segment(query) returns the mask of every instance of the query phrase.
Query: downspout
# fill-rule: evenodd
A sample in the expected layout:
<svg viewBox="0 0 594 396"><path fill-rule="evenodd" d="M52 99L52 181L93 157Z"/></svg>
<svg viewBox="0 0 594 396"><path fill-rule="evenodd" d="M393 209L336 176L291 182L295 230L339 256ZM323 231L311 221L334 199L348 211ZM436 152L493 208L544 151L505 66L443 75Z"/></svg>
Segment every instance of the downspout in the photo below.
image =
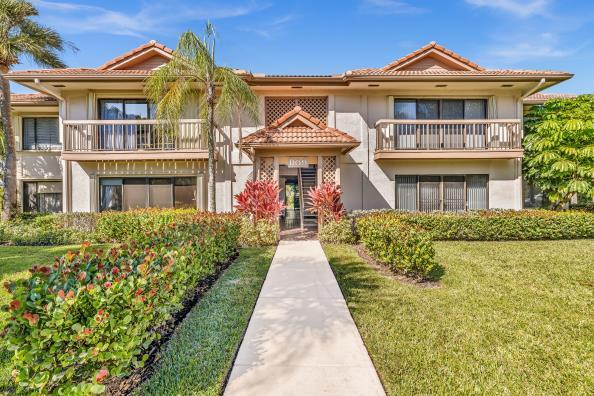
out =
<svg viewBox="0 0 594 396"><path fill-rule="evenodd" d="M538 90L546 81L546 79L545 78L541 78L541 79L533 88L529 90L522 96L521 97L522 100L529 96Z"/></svg>

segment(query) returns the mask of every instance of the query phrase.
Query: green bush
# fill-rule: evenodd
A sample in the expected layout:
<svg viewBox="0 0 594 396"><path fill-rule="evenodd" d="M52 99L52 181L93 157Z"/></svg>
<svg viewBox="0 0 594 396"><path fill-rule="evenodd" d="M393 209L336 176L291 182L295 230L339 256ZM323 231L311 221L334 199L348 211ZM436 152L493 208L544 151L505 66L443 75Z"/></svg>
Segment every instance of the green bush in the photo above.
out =
<svg viewBox="0 0 594 396"><path fill-rule="evenodd" d="M397 217L387 213L376 213L360 217L356 219L357 230L361 241L367 250L375 259L391 268L393 271L423 278L428 278L437 267L435 259L435 251L429 233L420 228L407 224Z"/></svg>
<svg viewBox="0 0 594 396"><path fill-rule="evenodd" d="M255 247L272 246L277 245L280 237L280 229L277 221L271 221L264 219L258 220L255 224L246 216L241 216L241 231L239 240L239 244L244 247Z"/></svg>
<svg viewBox="0 0 594 396"><path fill-rule="evenodd" d="M123 241L130 239L137 239L147 232L161 229L176 221L186 221L198 213L196 209L165 209L149 208L147 209L140 209L122 212L112 211L99 213L96 220L95 233L97 239L102 242Z"/></svg>
<svg viewBox="0 0 594 396"><path fill-rule="evenodd" d="M75 228L69 228L63 221L68 216L61 214L25 214L18 216L15 220L8 222L2 222L0 228L1 229L0 236L2 243L16 245L53 245L79 243L85 239L90 239L89 233L76 230Z"/></svg>
<svg viewBox="0 0 594 396"><path fill-rule="evenodd" d="M325 223L321 226L318 234L320 242L325 243L353 244L357 243L357 237L354 224L353 219L348 217L344 217L338 221L330 221Z"/></svg>
<svg viewBox="0 0 594 396"><path fill-rule="evenodd" d="M409 224L418 226L427 230L435 240L478 240L482 241L567 239L594 238L594 214L582 211L565 211L561 212L546 210L524 210L520 211L504 210L492 211L483 211L459 213L419 213L389 212L394 216Z"/></svg>
<svg viewBox="0 0 594 396"><path fill-rule="evenodd" d="M213 273L217 263L227 260L236 248L240 228L236 216L201 214L156 231L143 234L140 239L107 251L88 251L88 243L84 243L80 251L68 253L48 266L33 266L31 278L12 283L8 287L14 299L6 308L12 316L7 326L5 339L13 355L15 381L20 388L30 393L85 394L103 392L105 378L124 374L132 367L141 366L147 357L143 352L159 334L154 330L164 323L180 307L184 297L195 289L200 280Z"/></svg>

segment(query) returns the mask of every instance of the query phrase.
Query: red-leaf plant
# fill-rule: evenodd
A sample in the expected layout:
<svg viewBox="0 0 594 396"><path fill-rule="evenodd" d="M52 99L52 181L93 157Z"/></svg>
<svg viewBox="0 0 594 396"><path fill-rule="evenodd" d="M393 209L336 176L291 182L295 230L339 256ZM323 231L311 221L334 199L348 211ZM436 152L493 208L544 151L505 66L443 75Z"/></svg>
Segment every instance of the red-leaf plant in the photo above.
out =
<svg viewBox="0 0 594 396"><path fill-rule="evenodd" d="M276 182L261 180L247 182L243 191L235 196L237 203L234 207L239 212L248 215L254 223L260 220L265 220L271 222L277 219L284 207L279 197L280 188Z"/></svg>
<svg viewBox="0 0 594 396"><path fill-rule="evenodd" d="M308 211L318 214L319 221L322 222L327 219L331 219L338 222L343 217L345 210L341 200L342 192L340 186L328 183L327 183L315 188L311 187L308 192L309 201L311 206Z"/></svg>

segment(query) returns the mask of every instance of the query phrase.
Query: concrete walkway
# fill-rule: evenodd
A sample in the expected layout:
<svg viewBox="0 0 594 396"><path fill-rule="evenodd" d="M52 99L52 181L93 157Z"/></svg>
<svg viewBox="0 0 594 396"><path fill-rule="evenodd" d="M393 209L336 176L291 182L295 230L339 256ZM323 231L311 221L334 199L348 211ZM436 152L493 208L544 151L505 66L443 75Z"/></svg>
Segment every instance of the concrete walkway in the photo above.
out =
<svg viewBox="0 0 594 396"><path fill-rule="evenodd" d="M319 241L282 241L278 247L232 370L224 395L385 395L384 391L326 258Z"/></svg>

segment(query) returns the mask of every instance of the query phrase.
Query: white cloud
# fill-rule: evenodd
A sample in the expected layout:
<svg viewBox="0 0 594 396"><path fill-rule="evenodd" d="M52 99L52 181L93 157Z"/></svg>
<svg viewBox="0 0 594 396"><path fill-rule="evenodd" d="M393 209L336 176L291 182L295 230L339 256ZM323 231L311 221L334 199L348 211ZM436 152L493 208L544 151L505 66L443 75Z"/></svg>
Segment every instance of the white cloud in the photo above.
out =
<svg viewBox="0 0 594 396"><path fill-rule="evenodd" d="M246 32L250 32L262 37L266 38L270 38L278 34L289 24L295 20L295 16L292 14L288 14L272 20L270 22L262 24L256 27L240 27L239 30Z"/></svg>
<svg viewBox="0 0 594 396"><path fill-rule="evenodd" d="M34 0L35 5L44 11L40 13L42 22L51 26L62 32L80 33L91 32L138 37L144 38L156 31L165 32L177 30L174 25L185 22L200 21L237 17L247 15L266 7L252 2L244 4L230 5L222 5L214 1L208 2L202 2L189 6L173 1L167 3L157 2L143 6L135 12L126 13L98 6L41 0Z"/></svg>
<svg viewBox="0 0 594 396"><path fill-rule="evenodd" d="M545 15L548 9L548 7L551 1L549 0L466 0L467 3L479 7L487 7L510 13L516 16L525 18L535 15Z"/></svg>
<svg viewBox="0 0 594 396"><path fill-rule="evenodd" d="M563 44L557 35L546 31L545 33L537 34L531 36L509 37L505 41L500 41L487 50L487 56L490 60L513 64L535 59L546 59L561 58L569 56L581 50L588 43L584 43L578 46L568 46Z"/></svg>
<svg viewBox="0 0 594 396"><path fill-rule="evenodd" d="M382 14L388 14L392 15L399 14L411 14L418 13L426 11L425 9L412 5L406 1L394 0L363 0L361 7L364 11Z"/></svg>

